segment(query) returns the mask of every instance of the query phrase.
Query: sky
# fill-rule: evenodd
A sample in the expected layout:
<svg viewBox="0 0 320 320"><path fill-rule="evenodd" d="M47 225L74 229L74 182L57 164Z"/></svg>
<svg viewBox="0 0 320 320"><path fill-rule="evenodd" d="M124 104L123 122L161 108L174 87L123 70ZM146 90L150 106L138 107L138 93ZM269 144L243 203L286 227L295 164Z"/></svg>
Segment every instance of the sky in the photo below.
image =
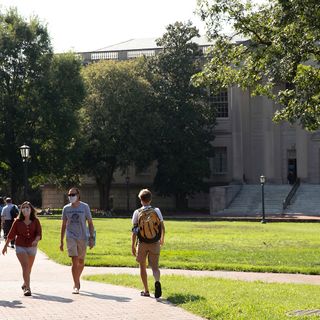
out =
<svg viewBox="0 0 320 320"><path fill-rule="evenodd" d="M39 18L42 23L47 25L48 30L55 53L70 51L71 50L76 52L93 51L114 44L135 38L156 38L161 37L164 32L166 26L177 21L185 22L190 19L196 27L197 26L201 34L205 34L205 28L204 24L194 13L196 6L196 0L92 0L56 0L52 1L44 0L0 0L0 9L3 13L8 7L17 7L19 14L26 18L35 15Z"/></svg>
<svg viewBox="0 0 320 320"><path fill-rule="evenodd" d="M3 12L10 7L17 7L18 13L27 19L31 16L37 16L41 22L47 26L53 47L56 53L66 52L71 50L77 52L93 51L111 45L123 42L130 39L139 38L156 38L160 37L164 34L166 26L177 21L185 22L191 20L195 26L199 29L201 35L205 35L205 25L195 13L197 0L77 0L0 0L0 10ZM264 0L254 0L259 2Z"/></svg>

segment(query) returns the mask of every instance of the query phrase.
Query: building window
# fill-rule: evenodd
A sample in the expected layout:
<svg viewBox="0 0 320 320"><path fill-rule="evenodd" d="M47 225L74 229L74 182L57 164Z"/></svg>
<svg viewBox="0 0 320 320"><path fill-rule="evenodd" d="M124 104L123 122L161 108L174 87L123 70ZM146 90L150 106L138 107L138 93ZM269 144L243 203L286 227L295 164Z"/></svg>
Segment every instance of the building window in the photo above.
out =
<svg viewBox="0 0 320 320"><path fill-rule="evenodd" d="M211 95L210 98L210 102L215 109L217 118L227 118L228 116L228 91L226 90L224 90L219 93L215 95Z"/></svg>
<svg viewBox="0 0 320 320"><path fill-rule="evenodd" d="M214 147L214 155L211 161L211 170L212 174L216 175L219 174L226 174L227 172L227 147Z"/></svg>

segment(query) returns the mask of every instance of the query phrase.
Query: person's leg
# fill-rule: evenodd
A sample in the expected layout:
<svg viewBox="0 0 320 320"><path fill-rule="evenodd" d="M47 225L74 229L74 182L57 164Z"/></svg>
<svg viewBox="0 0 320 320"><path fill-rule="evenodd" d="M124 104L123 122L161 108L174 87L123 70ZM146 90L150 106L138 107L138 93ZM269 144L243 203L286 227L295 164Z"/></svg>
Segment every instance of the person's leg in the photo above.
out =
<svg viewBox="0 0 320 320"><path fill-rule="evenodd" d="M146 260L147 254L147 246L145 243L141 242L139 242L137 248L136 260L139 264L140 271L140 275L144 288L144 292L141 293L143 294L149 293L148 285L147 270Z"/></svg>
<svg viewBox="0 0 320 320"><path fill-rule="evenodd" d="M84 269L85 263L86 250L87 246L86 244L86 240L77 240L78 261L77 270L77 277L79 285L76 288L80 289L80 283L81 275Z"/></svg>
<svg viewBox="0 0 320 320"><path fill-rule="evenodd" d="M80 289L80 284L79 267L79 260L78 256L73 256L72 259L72 268L71 266L72 273L74 284L74 288Z"/></svg>
<svg viewBox="0 0 320 320"><path fill-rule="evenodd" d="M29 279L29 283L30 281L31 273L33 264L35 259L35 255L29 255L28 258L28 265ZM30 286L29 287L30 289Z"/></svg>
<svg viewBox="0 0 320 320"><path fill-rule="evenodd" d="M160 275L159 262L160 250L160 246L159 242L148 245L150 251L148 256L149 266L151 267L155 281L160 281Z"/></svg>
<svg viewBox="0 0 320 320"><path fill-rule="evenodd" d="M140 275L144 288L144 292L147 293L149 292L148 285L147 270L146 265L146 261L142 262L139 263L140 269Z"/></svg>
<svg viewBox="0 0 320 320"><path fill-rule="evenodd" d="M24 285L26 289L30 289L30 273L29 262L29 258L27 254L25 253L17 253L17 257L21 265L22 269L23 278L24 282Z"/></svg>
<svg viewBox="0 0 320 320"><path fill-rule="evenodd" d="M9 234L10 226L10 221L8 220L4 220L3 227L3 232L5 241L7 238L8 232Z"/></svg>
<svg viewBox="0 0 320 320"><path fill-rule="evenodd" d="M84 259L79 258L78 261L78 274L77 276L79 280L79 285L78 289L80 289L80 283L81 275L83 271L85 264Z"/></svg>
<svg viewBox="0 0 320 320"><path fill-rule="evenodd" d="M160 244L158 241L157 243L151 244L149 250L150 250L148 258L150 267L151 267L155 281L155 298L157 298L161 297L162 293L161 285L160 280L159 258L160 254Z"/></svg>

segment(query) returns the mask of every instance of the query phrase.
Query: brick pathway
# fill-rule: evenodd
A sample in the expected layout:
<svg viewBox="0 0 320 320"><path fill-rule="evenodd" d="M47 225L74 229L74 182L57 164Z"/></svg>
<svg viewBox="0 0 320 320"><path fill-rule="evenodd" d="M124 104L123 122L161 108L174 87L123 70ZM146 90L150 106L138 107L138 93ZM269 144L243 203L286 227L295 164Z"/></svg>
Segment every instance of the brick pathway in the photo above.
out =
<svg viewBox="0 0 320 320"><path fill-rule="evenodd" d="M182 320L200 320L201 318L191 314L161 299L148 298L139 296L139 290L86 281L82 281L81 295L72 295L72 283L70 267L59 265L47 259L45 255L38 251L32 274L31 286L33 297L24 297L20 287L22 283L21 269L13 249L8 249L8 254L0 257L0 320L7 320L41 320L64 320L97 319L102 320L106 319L111 320L143 319L141 313L149 315L149 319ZM0 247L2 251L3 240Z"/></svg>

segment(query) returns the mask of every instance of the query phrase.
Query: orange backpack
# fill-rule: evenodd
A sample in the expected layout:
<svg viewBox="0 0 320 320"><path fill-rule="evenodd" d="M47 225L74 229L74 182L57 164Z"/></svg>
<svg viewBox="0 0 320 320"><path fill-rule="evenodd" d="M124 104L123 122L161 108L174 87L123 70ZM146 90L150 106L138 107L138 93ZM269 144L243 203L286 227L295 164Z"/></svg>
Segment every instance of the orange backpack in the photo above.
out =
<svg viewBox="0 0 320 320"><path fill-rule="evenodd" d="M161 223L157 213L153 207L148 207L146 208L140 208L138 214L138 226L139 230L138 233L138 237L141 242L152 243L156 242L160 239L161 235Z"/></svg>

